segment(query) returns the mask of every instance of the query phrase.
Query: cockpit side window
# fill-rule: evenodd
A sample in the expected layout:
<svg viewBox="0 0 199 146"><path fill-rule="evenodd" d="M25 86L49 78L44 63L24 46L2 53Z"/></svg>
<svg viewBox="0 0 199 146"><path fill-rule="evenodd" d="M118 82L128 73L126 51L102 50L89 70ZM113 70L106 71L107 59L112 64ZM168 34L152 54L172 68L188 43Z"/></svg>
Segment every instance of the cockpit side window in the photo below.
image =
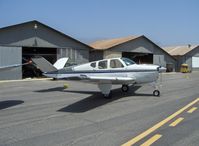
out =
<svg viewBox="0 0 199 146"><path fill-rule="evenodd" d="M127 66L131 65L136 64L135 62L130 59L122 57L121 60L122 58L122 60Z"/></svg>
<svg viewBox="0 0 199 146"><path fill-rule="evenodd" d="M100 61L98 64L98 68L101 69L107 69L107 60L103 61Z"/></svg>
<svg viewBox="0 0 199 146"><path fill-rule="evenodd" d="M110 68L123 68L124 67L122 63L119 61L121 60L115 59L111 60L110 61Z"/></svg>
<svg viewBox="0 0 199 146"><path fill-rule="evenodd" d="M94 62L89 65L94 68L96 67L96 62Z"/></svg>

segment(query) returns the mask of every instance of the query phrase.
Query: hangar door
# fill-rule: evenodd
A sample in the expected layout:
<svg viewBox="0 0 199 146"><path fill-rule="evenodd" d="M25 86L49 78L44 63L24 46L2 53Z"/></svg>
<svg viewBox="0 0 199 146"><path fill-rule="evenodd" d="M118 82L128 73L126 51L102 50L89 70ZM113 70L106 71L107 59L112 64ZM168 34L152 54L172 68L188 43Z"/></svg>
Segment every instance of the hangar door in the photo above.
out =
<svg viewBox="0 0 199 146"><path fill-rule="evenodd" d="M47 60L52 64L54 64L56 62L57 58L57 49L55 48L49 48L33 47L23 47L22 50L22 62L24 63L30 60L31 60L32 57L41 56L45 58ZM22 67L22 74L23 78L34 77L40 77L42 76L42 72L35 66L30 64L31 65L26 65Z"/></svg>
<svg viewBox="0 0 199 146"><path fill-rule="evenodd" d="M199 57L192 57L192 68L199 68Z"/></svg>
<svg viewBox="0 0 199 146"><path fill-rule="evenodd" d="M122 57L125 57L131 59L137 63L138 64L153 64L153 54L146 53L142 53L128 52L122 52Z"/></svg>

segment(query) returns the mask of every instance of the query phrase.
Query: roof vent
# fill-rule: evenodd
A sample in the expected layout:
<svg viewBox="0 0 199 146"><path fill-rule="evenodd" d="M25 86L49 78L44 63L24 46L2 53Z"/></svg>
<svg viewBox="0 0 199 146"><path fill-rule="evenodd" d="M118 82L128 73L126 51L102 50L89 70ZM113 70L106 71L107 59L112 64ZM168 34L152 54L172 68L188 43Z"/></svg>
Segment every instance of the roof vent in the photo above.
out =
<svg viewBox="0 0 199 146"><path fill-rule="evenodd" d="M191 44L188 44L188 48L191 48Z"/></svg>

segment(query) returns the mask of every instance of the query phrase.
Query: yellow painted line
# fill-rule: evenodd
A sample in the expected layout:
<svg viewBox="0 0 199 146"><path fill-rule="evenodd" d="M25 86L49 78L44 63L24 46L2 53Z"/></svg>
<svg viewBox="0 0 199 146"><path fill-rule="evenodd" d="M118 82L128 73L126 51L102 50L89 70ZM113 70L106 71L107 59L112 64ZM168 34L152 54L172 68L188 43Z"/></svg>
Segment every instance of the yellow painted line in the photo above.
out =
<svg viewBox="0 0 199 146"><path fill-rule="evenodd" d="M197 108L198 107L195 107L191 108L191 109L186 112L188 113L193 113Z"/></svg>
<svg viewBox="0 0 199 146"><path fill-rule="evenodd" d="M159 134L157 134L155 135L142 144L141 146L149 146L159 139L160 138L163 136Z"/></svg>
<svg viewBox="0 0 199 146"><path fill-rule="evenodd" d="M152 127L140 134L127 142L122 145L123 146L130 146L134 144L140 140L156 130L168 122L174 118L178 115L180 114L187 109L199 101L199 98L196 99L179 110L168 117L162 121L158 123Z"/></svg>
<svg viewBox="0 0 199 146"><path fill-rule="evenodd" d="M179 124L182 120L183 120L185 119L181 117L177 119L168 126L173 127L174 127Z"/></svg>

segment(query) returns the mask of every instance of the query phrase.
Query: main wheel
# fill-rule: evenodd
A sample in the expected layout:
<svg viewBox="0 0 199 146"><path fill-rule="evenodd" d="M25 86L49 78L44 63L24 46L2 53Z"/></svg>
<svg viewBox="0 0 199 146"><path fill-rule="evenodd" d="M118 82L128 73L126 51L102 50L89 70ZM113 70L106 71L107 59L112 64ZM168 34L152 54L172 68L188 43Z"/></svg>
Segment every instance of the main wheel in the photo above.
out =
<svg viewBox="0 0 199 146"><path fill-rule="evenodd" d="M108 94L103 94L105 99L111 99L112 97L112 93L111 92Z"/></svg>
<svg viewBox="0 0 199 146"><path fill-rule="evenodd" d="M154 90L153 92L153 96L160 96L160 91L158 90Z"/></svg>
<svg viewBox="0 0 199 146"><path fill-rule="evenodd" d="M128 92L129 88L129 86L127 85L122 85L121 91L122 90L124 92Z"/></svg>

